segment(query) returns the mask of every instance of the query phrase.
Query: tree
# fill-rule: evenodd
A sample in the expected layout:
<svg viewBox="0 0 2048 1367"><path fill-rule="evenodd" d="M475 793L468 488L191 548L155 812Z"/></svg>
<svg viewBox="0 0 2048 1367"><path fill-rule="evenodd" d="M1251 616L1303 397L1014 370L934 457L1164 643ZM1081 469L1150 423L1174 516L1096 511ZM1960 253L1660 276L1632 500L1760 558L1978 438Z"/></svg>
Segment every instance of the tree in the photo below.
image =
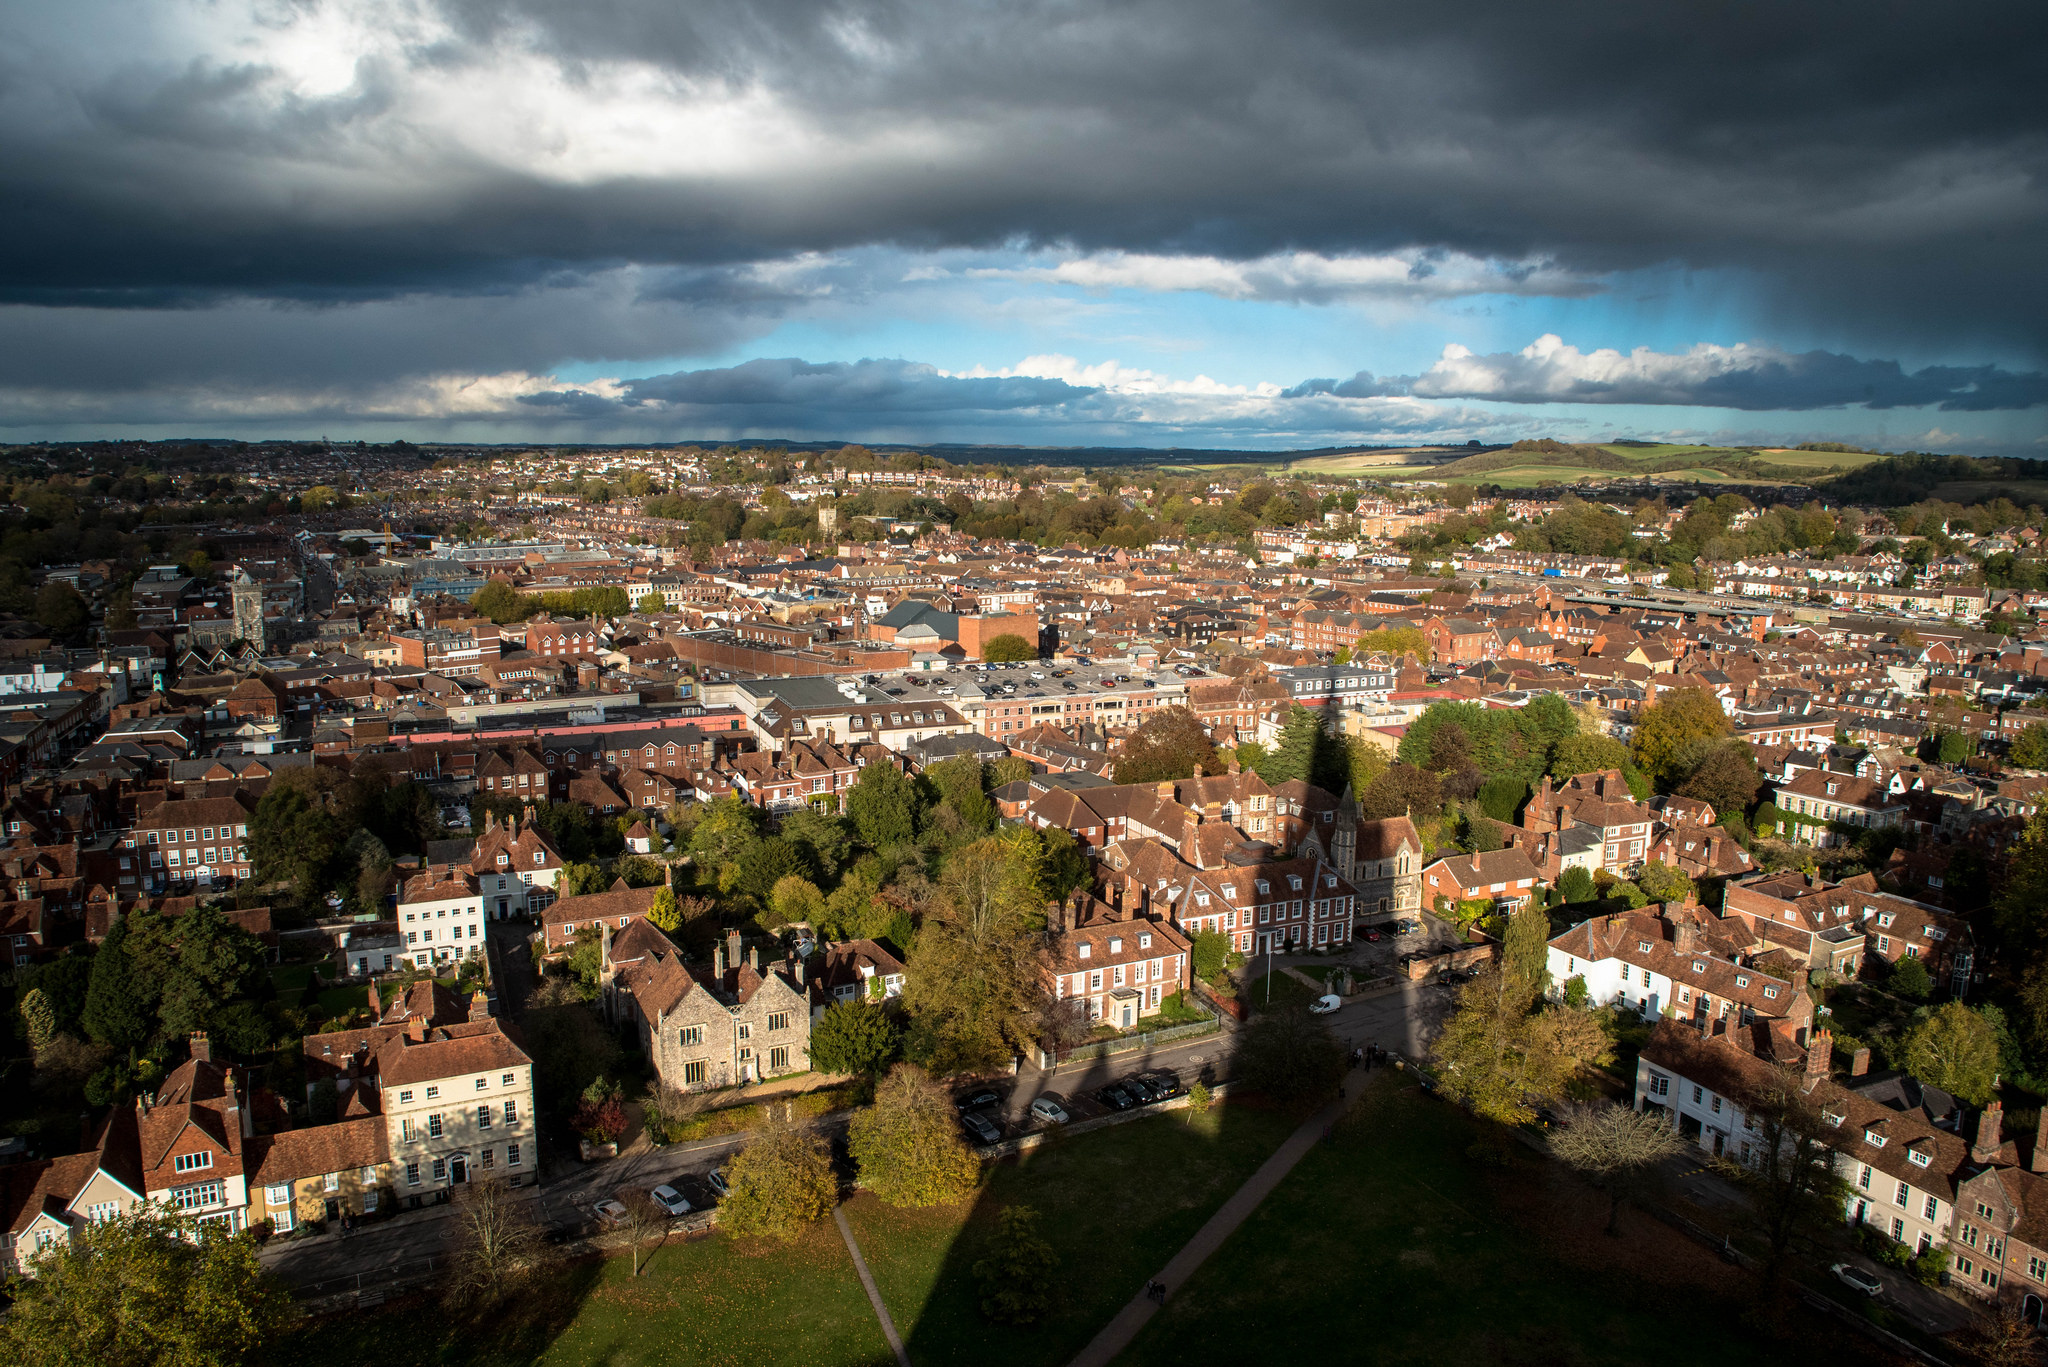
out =
<svg viewBox="0 0 2048 1367"><path fill-rule="evenodd" d="M766 1237L789 1241L830 1212L838 1198L838 1185L823 1141L809 1131L781 1123L757 1130L753 1139L729 1162L725 1172L729 1191L720 1208L721 1227L734 1235Z"/></svg>
<svg viewBox="0 0 2048 1367"><path fill-rule="evenodd" d="M1038 1232L1038 1213L1028 1205L1005 1206L998 1214L996 1230L983 1256L972 1267L981 1288L981 1307L985 1316L998 1324L1027 1325L1045 1317L1051 1307L1060 1256Z"/></svg>
<svg viewBox="0 0 2048 1367"><path fill-rule="evenodd" d="M1710 803L1718 812L1738 813L1746 809L1754 799L1763 779L1749 747L1740 741L1714 745L1677 787L1678 794Z"/></svg>
<svg viewBox="0 0 2048 1367"><path fill-rule="evenodd" d="M1732 732L1732 724L1714 694L1701 688L1683 688L1666 691L1661 700L1644 710L1638 720L1631 747L1637 763L1666 792L1683 778L1696 761L1703 743L1718 741Z"/></svg>
<svg viewBox="0 0 2048 1367"><path fill-rule="evenodd" d="M1116 764L1115 779L1120 784L1143 784L1190 778L1198 765L1207 775L1222 772L1223 767L1206 726L1185 706L1173 706L1156 712L1126 740Z"/></svg>
<svg viewBox="0 0 2048 1367"><path fill-rule="evenodd" d="M1888 990L1895 994L1917 1000L1924 1000L1932 990L1933 985L1931 977L1922 960L1915 956L1902 958L1894 965L1886 984Z"/></svg>
<svg viewBox="0 0 2048 1367"><path fill-rule="evenodd" d="M1525 1124L1534 1117L1533 1102L1558 1098L1581 1067L1602 1065L1612 1057L1612 1049L1596 1020L1587 1013L1563 1008L1535 1012L1536 990L1517 975L1492 965L1461 989L1459 1005L1432 1045L1431 1056L1440 1068L1443 1094L1501 1125Z"/></svg>
<svg viewBox="0 0 2048 1367"><path fill-rule="evenodd" d="M1549 977L1547 965L1549 924L1546 914L1531 903L1510 915L1503 940L1502 961L1510 971L1541 994L1547 986Z"/></svg>
<svg viewBox="0 0 2048 1367"><path fill-rule="evenodd" d="M813 807L805 806L784 816L779 833L805 853L811 863L827 881L836 878L851 856L854 833L843 817L822 812Z"/></svg>
<svg viewBox="0 0 2048 1367"><path fill-rule="evenodd" d="M953 854L940 881L939 894L916 940L915 965L904 999L913 1019L911 1055L939 1073L1001 1067L1037 1042L1044 959L1042 935L1045 907L1041 845L1027 827L974 842Z"/></svg>
<svg viewBox="0 0 2048 1367"><path fill-rule="evenodd" d="M36 594L34 610L36 622L53 638L63 641L71 641L80 637L91 621L88 604L73 586L60 580L51 579Z"/></svg>
<svg viewBox="0 0 2048 1367"><path fill-rule="evenodd" d="M923 780L960 819L963 826L971 833L983 833L995 825L997 814L994 805L986 796L986 766L977 757L962 755L933 765L923 773Z"/></svg>
<svg viewBox="0 0 2048 1367"><path fill-rule="evenodd" d="M1595 773L1632 765L1632 758L1626 744L1605 735L1583 734L1564 738L1553 747L1549 759L1548 772L1555 780L1562 781L1583 773Z"/></svg>
<svg viewBox="0 0 2048 1367"><path fill-rule="evenodd" d="M980 657L988 663L1010 663L1034 660L1039 656L1036 646L1014 633L1003 633L984 643Z"/></svg>
<svg viewBox="0 0 2048 1367"><path fill-rule="evenodd" d="M480 1311L500 1305L542 1263L546 1248L540 1227L531 1214L532 1203L498 1177L471 1181L458 1189L455 1199L456 1247L447 1276L446 1294L453 1304Z"/></svg>
<svg viewBox="0 0 2048 1367"><path fill-rule="evenodd" d="M41 1055L50 1045L57 1033L56 1013L45 993L40 988L29 988L19 999L17 1006L23 1020L32 1056Z"/></svg>
<svg viewBox="0 0 2048 1367"><path fill-rule="evenodd" d="M825 912L825 899L814 883L796 874L782 876L775 884L768 899L773 925L778 926L799 922L815 926L823 919Z"/></svg>
<svg viewBox="0 0 2048 1367"><path fill-rule="evenodd" d="M249 822L249 850L257 877L263 881L285 881L314 894L324 889L326 872L343 845L342 829L321 800L301 785L274 782L259 801Z"/></svg>
<svg viewBox="0 0 2048 1367"><path fill-rule="evenodd" d="M1231 947L1231 936L1219 931L1197 931L1191 941L1190 966L1194 977L1206 981L1213 980L1224 970Z"/></svg>
<svg viewBox="0 0 2048 1367"><path fill-rule="evenodd" d="M2029 725L2013 740L2008 755L2009 762L2016 767L2038 770L2048 768L2048 724L2036 722Z"/></svg>
<svg viewBox="0 0 2048 1367"><path fill-rule="evenodd" d="M890 1011L882 1006L861 1001L840 1001L828 1007L810 1033L809 1054L811 1066L823 1072L873 1077L878 1074L896 1054L901 1034Z"/></svg>
<svg viewBox="0 0 2048 1367"><path fill-rule="evenodd" d="M849 1148L860 1169L861 1183L889 1205L901 1207L925 1207L959 1202L973 1191L980 1178L980 1160L960 1137L958 1117L951 1096L920 1068L899 1063L878 1086L873 1104L855 1115L849 1129Z"/></svg>
<svg viewBox="0 0 2048 1367"><path fill-rule="evenodd" d="M84 1028L91 1039L121 1051L142 1044L150 1032L153 1017L150 1005L127 952L129 915L118 917L92 961L92 974L82 1018Z"/></svg>
<svg viewBox="0 0 2048 1367"><path fill-rule="evenodd" d="M1904 1047L1906 1071L1923 1084L1937 1087L1977 1107L1991 1100L1999 1075L2000 1055L1996 1033L1982 1015L1957 1001L1939 1006L1907 1034Z"/></svg>
<svg viewBox="0 0 2048 1367"><path fill-rule="evenodd" d="M34 1259L34 1277L19 1280L10 1288L16 1298L0 1331L10 1361L37 1367L153 1367L157 1364L238 1364L264 1357L297 1316L287 1289L257 1262L255 1236L206 1231L153 1205L84 1226L72 1239L58 1241Z"/></svg>
<svg viewBox="0 0 2048 1367"><path fill-rule="evenodd" d="M626 1213L623 1225L631 1252L631 1275L637 1279L643 1269L642 1250L649 1236L660 1233L665 1241L671 1222L670 1214L654 1203L648 1191L636 1187L622 1194L620 1199Z"/></svg>
<svg viewBox="0 0 2048 1367"><path fill-rule="evenodd" d="M666 599L660 593L649 593L641 596L635 603L635 608L640 614L650 616L659 614L665 611L667 607Z"/></svg>
<svg viewBox="0 0 2048 1367"><path fill-rule="evenodd" d="M1249 1085L1285 1106L1303 1106L1323 1100L1336 1090L1347 1068L1346 1051L1322 1019L1296 1004L1260 1014L1240 1031L1234 1068Z"/></svg>
<svg viewBox="0 0 2048 1367"><path fill-rule="evenodd" d="M1414 627L1380 628L1359 637L1354 646L1355 654L1383 653L1397 657L1413 654L1421 663L1428 663L1432 657L1432 650L1422 629Z"/></svg>
<svg viewBox="0 0 2048 1367"><path fill-rule="evenodd" d="M555 890L559 897L590 895L603 892L608 886L602 867L594 862L569 861L564 863L558 873Z"/></svg>
<svg viewBox="0 0 2048 1367"><path fill-rule="evenodd" d="M1755 1123L1751 1162L1724 1164L1725 1173L1745 1189L1750 1199L1750 1218L1768 1247L1763 1277L1767 1285L1775 1281L1794 1238L1804 1230L1825 1228L1839 1222L1852 1189L1836 1172L1829 1128L1806 1096L1790 1080L1769 1084L1746 1110Z"/></svg>
<svg viewBox="0 0 2048 1367"><path fill-rule="evenodd" d="M1557 886L1566 903L1581 903L1594 900L1597 894L1595 882L1590 872L1583 867L1575 865L1564 869L1558 880Z"/></svg>
<svg viewBox="0 0 2048 1367"><path fill-rule="evenodd" d="M1939 763L1948 766L1960 765L1976 751L1976 745L1973 738L1958 730L1943 730L1938 735L1935 746L1935 757Z"/></svg>
<svg viewBox="0 0 2048 1367"><path fill-rule="evenodd" d="M801 853L793 843L778 835L761 840L746 849L735 865L732 886L765 904L769 902L777 885L785 878L794 876L800 879L807 870Z"/></svg>
<svg viewBox="0 0 2048 1367"><path fill-rule="evenodd" d="M667 935L673 936L681 930L684 919L673 890L663 886L655 894L649 904L646 914L646 919Z"/></svg>
<svg viewBox="0 0 2048 1367"><path fill-rule="evenodd" d="M690 850L699 868L721 870L735 866L742 855L759 839L759 810L735 793L728 793L707 805L691 836Z"/></svg>
<svg viewBox="0 0 2048 1367"><path fill-rule="evenodd" d="M892 764L877 760L866 765L846 799L847 812L863 842L876 850L909 843L914 838L920 808L915 787L907 777Z"/></svg>
<svg viewBox="0 0 2048 1367"><path fill-rule="evenodd" d="M1650 860L1644 864L1635 881L1637 885L1651 902L1682 902L1694 893L1693 880L1674 865Z"/></svg>
<svg viewBox="0 0 2048 1367"><path fill-rule="evenodd" d="M489 581L470 598L470 605L480 614L500 626L517 621L528 615L530 611L524 596L504 580L494 578Z"/></svg>
<svg viewBox="0 0 2048 1367"><path fill-rule="evenodd" d="M1047 900L1062 901L1074 891L1089 884L1092 874L1089 860L1072 833L1061 827L1049 826L1037 832L1043 851L1042 881Z"/></svg>
<svg viewBox="0 0 2048 1367"><path fill-rule="evenodd" d="M1636 1111L1605 1103L1574 1108L1549 1138L1553 1155L1588 1175L1605 1188L1611 1198L1606 1233L1616 1234L1619 1210L1636 1183L1657 1164L1683 1150L1685 1143L1662 1114Z"/></svg>

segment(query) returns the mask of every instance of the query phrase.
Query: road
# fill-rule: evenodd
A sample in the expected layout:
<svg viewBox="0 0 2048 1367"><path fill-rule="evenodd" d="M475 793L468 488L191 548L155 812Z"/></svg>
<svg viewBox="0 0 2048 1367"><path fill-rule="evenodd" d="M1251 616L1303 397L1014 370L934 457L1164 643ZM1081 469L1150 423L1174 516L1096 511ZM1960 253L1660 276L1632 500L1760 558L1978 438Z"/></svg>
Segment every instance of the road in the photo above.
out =
<svg viewBox="0 0 2048 1367"><path fill-rule="evenodd" d="M703 1177L744 1144L747 1135L734 1135L657 1148L637 1147L614 1159L588 1164L557 1154L548 1183L533 1190L537 1218L563 1235L591 1231L595 1200L671 1183L700 1208L712 1202ZM403 1212L344 1237L336 1233L271 1242L263 1251L263 1261L295 1284L334 1286L358 1275L370 1286L451 1251L457 1233L451 1206ZM1228 1081L1235 1028L1105 1059L1088 1059L1045 1071L1027 1063L1016 1078L985 1084L1004 1095L998 1114L1007 1137L1036 1127L1026 1119L1030 1101L1047 1093L1061 1100L1075 1120L1102 1114L1106 1108L1091 1095L1110 1081L1144 1072L1173 1071L1185 1085ZM1378 1045L1411 1058L1418 1056L1453 1001L1450 987L1404 983L1397 988L1354 999L1326 1018L1346 1046ZM490 940L501 1007L523 1001L534 981L524 922L492 923ZM849 1117L842 1113L814 1122L819 1132L836 1141L844 1134Z"/></svg>

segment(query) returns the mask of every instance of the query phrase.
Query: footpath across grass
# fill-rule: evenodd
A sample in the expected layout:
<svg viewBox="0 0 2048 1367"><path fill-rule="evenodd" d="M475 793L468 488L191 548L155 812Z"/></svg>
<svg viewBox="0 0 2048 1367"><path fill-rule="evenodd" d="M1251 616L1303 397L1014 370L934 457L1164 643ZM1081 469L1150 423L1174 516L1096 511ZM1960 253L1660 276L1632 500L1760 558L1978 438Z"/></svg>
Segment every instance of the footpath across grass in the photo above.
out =
<svg viewBox="0 0 2048 1367"><path fill-rule="evenodd" d="M1287 1360L1389 1364L1504 1363L1687 1367L1736 1361L1760 1367L1810 1367L1819 1343L1832 1363L1891 1362L1869 1343L1802 1309L1757 1314L1754 1280L1640 1211L1624 1212L1620 1238L1601 1233L1607 1208L1601 1195L1553 1162L1512 1141L1489 1162L1467 1156L1481 1129L1463 1110L1419 1092L1406 1072L1384 1072L1327 1143L1318 1146L1149 1324L1119 1361L1132 1367L1183 1367L1194 1344L1208 1360L1236 1362Z"/></svg>
<svg viewBox="0 0 2048 1367"><path fill-rule="evenodd" d="M1296 1127L1296 1118L1247 1104L1219 1105L1203 1116L1174 1111L1042 1147L994 1168L976 1200L964 1207L922 1211L893 1209L864 1194L846 1204L848 1219L914 1363L972 1363L979 1367L1047 1367L1068 1361L1170 1258ZM1026 1331L992 1326L979 1310L980 1285L971 1273L1003 1206L1026 1204L1040 1213L1040 1232L1060 1255L1059 1292L1051 1317Z"/></svg>

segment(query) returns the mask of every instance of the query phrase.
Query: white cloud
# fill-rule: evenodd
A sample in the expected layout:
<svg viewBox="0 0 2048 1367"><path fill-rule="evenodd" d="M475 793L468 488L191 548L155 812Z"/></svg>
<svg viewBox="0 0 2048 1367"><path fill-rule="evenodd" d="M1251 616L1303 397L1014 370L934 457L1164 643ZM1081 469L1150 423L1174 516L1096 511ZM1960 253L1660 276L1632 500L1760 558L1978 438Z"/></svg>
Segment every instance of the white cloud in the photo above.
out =
<svg viewBox="0 0 2048 1367"><path fill-rule="evenodd" d="M1332 256L1298 251L1239 262L1213 256L1101 253L1036 266L974 268L964 273L973 278L1006 279L1073 286L1095 291L1130 289L1151 292L1204 292L1224 299L1324 303L1352 300L1434 300L1484 294L1583 296L1603 288L1596 277L1567 271L1548 261L1498 261L1457 253L1410 251L1386 254Z"/></svg>
<svg viewBox="0 0 2048 1367"><path fill-rule="evenodd" d="M1277 397L1284 391L1276 384L1230 385L1200 374L1188 379L1174 379L1150 370L1123 366L1114 359L1089 365L1067 355L1054 353L1029 356L1015 366L993 369L979 366L963 371L940 371L942 375L970 378L1022 376L1057 379L1072 385L1125 394L1174 394L1216 397L1225 396Z"/></svg>

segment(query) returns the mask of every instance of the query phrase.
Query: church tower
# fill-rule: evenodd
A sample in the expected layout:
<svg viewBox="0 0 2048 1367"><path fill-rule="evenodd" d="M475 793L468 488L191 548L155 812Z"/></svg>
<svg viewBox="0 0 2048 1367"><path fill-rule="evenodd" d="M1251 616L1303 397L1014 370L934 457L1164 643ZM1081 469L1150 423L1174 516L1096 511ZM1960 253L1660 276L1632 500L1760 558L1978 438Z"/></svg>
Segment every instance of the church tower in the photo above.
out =
<svg viewBox="0 0 2048 1367"><path fill-rule="evenodd" d="M1355 883L1356 858L1359 812L1352 785L1348 780L1334 817L1335 828L1331 836L1329 856L1330 862L1345 880Z"/></svg>
<svg viewBox="0 0 2048 1367"><path fill-rule="evenodd" d="M263 587L243 570L237 566L231 584L232 609L236 636L252 644L260 654L267 650L263 604Z"/></svg>

